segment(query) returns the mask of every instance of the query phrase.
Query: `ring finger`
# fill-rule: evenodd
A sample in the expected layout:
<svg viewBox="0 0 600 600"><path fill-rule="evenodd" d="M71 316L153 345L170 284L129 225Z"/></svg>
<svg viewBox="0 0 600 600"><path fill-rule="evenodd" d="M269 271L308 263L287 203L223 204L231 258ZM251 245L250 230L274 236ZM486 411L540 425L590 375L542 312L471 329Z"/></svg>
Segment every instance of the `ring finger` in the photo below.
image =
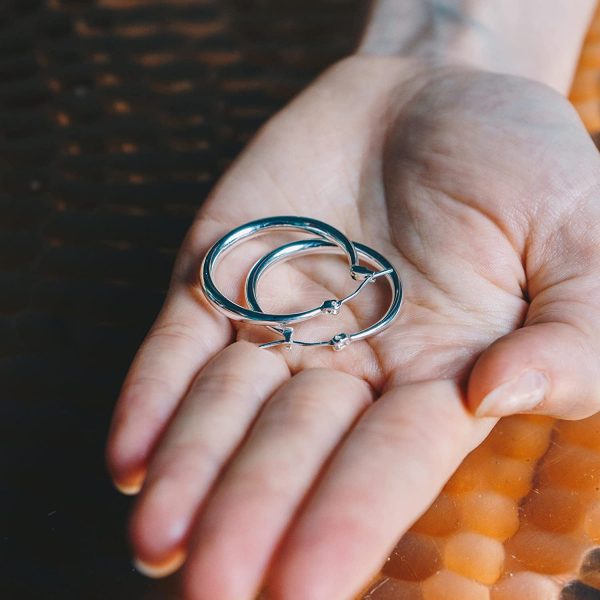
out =
<svg viewBox="0 0 600 600"><path fill-rule="evenodd" d="M289 377L289 370L279 354L265 351L247 342L241 341L228 346L201 370L168 427L150 460L147 475L130 520L130 534L139 570L150 576L164 576L178 568L184 558L184 546L194 514L216 480L223 466L241 442L263 404Z"/></svg>

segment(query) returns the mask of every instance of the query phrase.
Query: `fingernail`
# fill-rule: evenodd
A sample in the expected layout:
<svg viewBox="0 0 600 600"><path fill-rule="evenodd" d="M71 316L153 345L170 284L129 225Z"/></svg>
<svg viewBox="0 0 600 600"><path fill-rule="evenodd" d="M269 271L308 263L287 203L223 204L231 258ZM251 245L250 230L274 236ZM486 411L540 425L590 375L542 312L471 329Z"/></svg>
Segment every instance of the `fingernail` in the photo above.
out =
<svg viewBox="0 0 600 600"><path fill-rule="evenodd" d="M487 394L475 412L476 417L489 417L494 416L499 417L531 411L542 402L549 388L549 380L543 372L535 370L526 370L520 376L501 385Z"/></svg>
<svg viewBox="0 0 600 600"><path fill-rule="evenodd" d="M139 468L134 471L130 471L125 475L119 473L120 477L117 477L117 473L112 472L111 477L113 484L118 491L125 495L135 495L139 493L144 483L146 472L145 468Z"/></svg>
<svg viewBox="0 0 600 600"><path fill-rule="evenodd" d="M120 483L116 481L112 481L117 490L123 494L129 496L138 494L141 488L141 484L139 483L128 484Z"/></svg>
<svg viewBox="0 0 600 600"><path fill-rule="evenodd" d="M160 578L165 577L173 573L182 565L185 560L185 552L179 551L170 559L158 565L150 565L138 557L133 557L133 563L137 571L150 578Z"/></svg>
<svg viewBox="0 0 600 600"><path fill-rule="evenodd" d="M146 473L145 470L140 470L135 473L127 475L127 477L122 477L120 481L117 477L113 475L112 481L117 490L126 495L135 495L139 493L144 483Z"/></svg>

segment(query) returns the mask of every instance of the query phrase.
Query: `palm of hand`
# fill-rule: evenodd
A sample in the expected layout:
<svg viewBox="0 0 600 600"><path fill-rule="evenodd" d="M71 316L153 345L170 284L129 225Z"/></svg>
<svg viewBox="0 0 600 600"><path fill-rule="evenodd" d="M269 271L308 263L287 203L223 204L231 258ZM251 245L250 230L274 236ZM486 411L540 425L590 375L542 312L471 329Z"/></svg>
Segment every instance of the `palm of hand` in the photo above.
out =
<svg viewBox="0 0 600 600"><path fill-rule="evenodd" d="M399 60L362 58L347 60L327 74L265 128L213 193L185 241L167 304L127 378L115 417L109 459L123 481L147 478L132 518L131 537L144 562L178 564L187 552L184 581L187 598L251 598L263 582L275 598L345 598L356 592L383 560L397 539L423 511L461 460L489 431L495 420L473 418L464 406L464 383L478 355L495 340L520 326L528 315L528 296L556 285L544 264L548 237L568 205L559 206L556 181L585 187L595 153L565 101L540 86L512 78L448 69L422 76L416 67ZM334 354L327 349L259 350L243 342L221 349L236 335L228 321L200 303L187 284L208 246L224 232L244 222L272 214L302 214L330 222L353 239L373 247L395 264L407 292L400 319L383 334ZM323 261L308 257L283 266L260 290L267 301L298 285L317 301L343 295ZM346 305L335 321L347 331L373 321L380 309L367 294ZM267 250L263 239L222 266L230 293L240 294L239 277L254 250L257 256ZM302 325L303 337L319 340L332 327L325 317ZM560 163L556 148L566 145L573 150L574 164ZM243 326L236 337L254 338L256 329ZM128 419L133 414L147 426L135 431ZM147 451L160 438L146 472ZM569 191L574 204L588 190Z"/></svg>

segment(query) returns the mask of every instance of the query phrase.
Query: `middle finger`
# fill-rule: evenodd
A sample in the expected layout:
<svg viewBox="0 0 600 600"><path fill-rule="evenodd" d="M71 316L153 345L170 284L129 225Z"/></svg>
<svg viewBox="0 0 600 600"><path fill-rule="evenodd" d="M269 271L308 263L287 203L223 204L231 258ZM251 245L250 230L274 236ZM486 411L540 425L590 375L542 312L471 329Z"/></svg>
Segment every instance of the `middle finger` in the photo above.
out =
<svg viewBox="0 0 600 600"><path fill-rule="evenodd" d="M264 408L244 446L228 468L195 527L189 548L183 581L185 597L191 600L251 600L258 590L276 545L327 459L358 416L373 400L372 390L365 382L351 375L329 369L307 369L295 376L274 395Z"/></svg>

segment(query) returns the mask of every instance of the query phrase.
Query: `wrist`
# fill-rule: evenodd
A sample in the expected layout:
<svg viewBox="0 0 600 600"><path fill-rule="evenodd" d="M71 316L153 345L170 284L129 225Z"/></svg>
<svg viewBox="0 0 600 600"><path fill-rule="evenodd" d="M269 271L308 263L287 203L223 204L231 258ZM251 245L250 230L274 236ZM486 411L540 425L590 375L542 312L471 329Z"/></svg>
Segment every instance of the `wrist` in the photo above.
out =
<svg viewBox="0 0 600 600"><path fill-rule="evenodd" d="M596 4L596 0L529 0L525 3L520 0L444 0L376 0L372 6L369 22L357 50L358 54L397 55L415 58L433 65L459 64L492 71L523 76L543 82L565 94L569 90L581 47Z"/></svg>

